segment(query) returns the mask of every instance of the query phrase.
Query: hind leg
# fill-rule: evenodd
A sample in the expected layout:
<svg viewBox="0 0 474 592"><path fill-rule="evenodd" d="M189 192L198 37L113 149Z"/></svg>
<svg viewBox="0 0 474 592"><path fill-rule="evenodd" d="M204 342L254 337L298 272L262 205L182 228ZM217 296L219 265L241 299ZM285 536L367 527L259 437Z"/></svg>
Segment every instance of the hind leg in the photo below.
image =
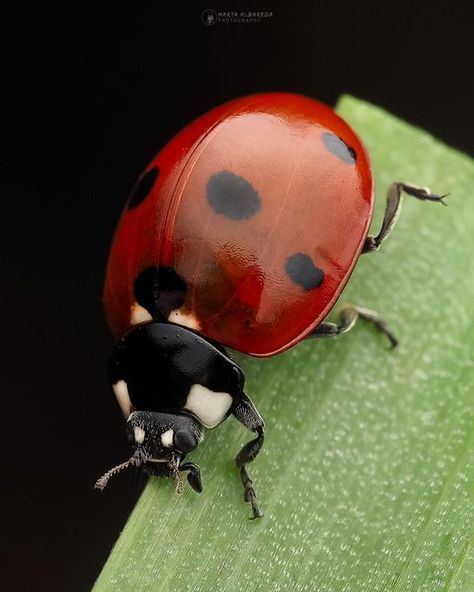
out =
<svg viewBox="0 0 474 592"><path fill-rule="evenodd" d="M386 207L382 224L380 231L376 236L368 236L362 251L362 253L368 253L376 251L380 248L381 243L389 236L397 221L401 211L403 192L422 201L429 201L441 203L447 205L443 200L446 195L439 196L432 194L428 188L418 186L407 183L400 182L396 182L391 184L388 190L387 195Z"/></svg>

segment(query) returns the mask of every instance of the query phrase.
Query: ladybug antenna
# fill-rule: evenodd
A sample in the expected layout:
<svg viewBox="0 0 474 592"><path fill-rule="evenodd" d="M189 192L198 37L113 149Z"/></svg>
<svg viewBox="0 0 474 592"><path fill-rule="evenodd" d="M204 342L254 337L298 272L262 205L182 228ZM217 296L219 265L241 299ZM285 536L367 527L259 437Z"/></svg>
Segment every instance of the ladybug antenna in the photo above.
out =
<svg viewBox="0 0 474 592"><path fill-rule="evenodd" d="M109 470L96 481L94 488L101 491L107 486L108 482L112 476L131 466L140 466L143 462L143 456L135 452L128 460L114 467Z"/></svg>

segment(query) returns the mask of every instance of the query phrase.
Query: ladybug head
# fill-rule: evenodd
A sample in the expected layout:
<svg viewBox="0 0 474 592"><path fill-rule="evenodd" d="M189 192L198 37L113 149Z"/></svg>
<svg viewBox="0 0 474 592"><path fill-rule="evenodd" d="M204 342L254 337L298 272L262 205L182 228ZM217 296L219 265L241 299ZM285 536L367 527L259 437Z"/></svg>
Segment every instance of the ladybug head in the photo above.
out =
<svg viewBox="0 0 474 592"><path fill-rule="evenodd" d="M95 487L100 490L104 489L111 477L122 470L132 466L140 467L149 475L175 478L179 482L179 471L188 470L188 482L198 493L202 489L199 476L199 468L191 463L182 463L186 455L196 448L203 436L203 429L200 423L189 415L139 411L134 411L129 417L127 423L127 435L133 450L132 456L125 462L110 469L96 482Z"/></svg>
<svg viewBox="0 0 474 592"><path fill-rule="evenodd" d="M109 382L127 421L127 434L134 453L127 461L113 468L97 481L96 488L103 489L112 475L130 466L137 466L150 475L157 476L177 477L180 471L188 471L187 480L196 492L201 490L199 468L191 462L182 462L187 454L194 450L202 439L204 428L213 428L223 422L233 411L236 401L240 400L244 381L242 371L225 354L199 335L181 326L169 323L151 322L138 325L120 339L109 362L108 369Z"/></svg>

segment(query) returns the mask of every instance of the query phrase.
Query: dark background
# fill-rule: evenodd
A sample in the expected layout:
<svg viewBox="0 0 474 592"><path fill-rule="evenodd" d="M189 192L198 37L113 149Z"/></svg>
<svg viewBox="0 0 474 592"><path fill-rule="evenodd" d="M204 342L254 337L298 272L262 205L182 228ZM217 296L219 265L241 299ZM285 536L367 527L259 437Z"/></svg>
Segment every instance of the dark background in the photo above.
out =
<svg viewBox="0 0 474 592"><path fill-rule="evenodd" d="M117 7L91 9L64 3L67 9L16 4L15 14L2 15L1 85L2 89L2 254L3 366L1 379L3 392L2 527L2 589L81 592L90 588L138 495L133 474L122 474L102 496L91 489L94 481L105 469L127 457L123 420L105 382L103 366L112 344L103 320L101 294L104 266L113 231L127 193L148 160L180 128L206 110L227 99L257 91L280 90L302 92L333 105L341 93L351 93L382 106L465 151L473 152L472 19L462 3L416 2L404 10L387 2L377 6L338 2L334 9L317 2L249 3L244 8L273 10L273 18L254 24L201 24L201 12L207 8L235 9L237 4L142 4L126 12Z"/></svg>

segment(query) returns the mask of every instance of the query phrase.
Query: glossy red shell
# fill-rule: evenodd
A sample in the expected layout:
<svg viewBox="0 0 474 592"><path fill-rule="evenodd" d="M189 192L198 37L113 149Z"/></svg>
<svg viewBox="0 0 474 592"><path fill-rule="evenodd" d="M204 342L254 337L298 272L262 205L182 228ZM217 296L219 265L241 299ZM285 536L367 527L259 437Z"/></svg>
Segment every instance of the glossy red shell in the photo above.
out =
<svg viewBox="0 0 474 592"><path fill-rule="evenodd" d="M193 315L202 334L236 350L258 356L268 356L284 351L305 337L327 316L348 280L366 238L373 211L373 184L369 158L357 135L332 109L310 98L286 93L269 93L246 97L226 103L200 117L175 136L148 165L147 172L157 165L160 173L148 196L136 208L124 210L113 243L107 269L104 295L106 314L111 330L118 338L131 327L131 310L135 303L134 282L139 273L149 266L171 266L187 283L186 300L182 308L183 315ZM228 171L246 179L258 193L262 206L256 214L244 219L234 220L215 212L209 205L206 189L209 178L221 171ZM288 258L297 252L309 256L324 273L324 279L319 287L308 290L294 283L284 269ZM331 134L341 139L355 153L355 162L348 163L331 152L323 142L323 134Z"/></svg>

